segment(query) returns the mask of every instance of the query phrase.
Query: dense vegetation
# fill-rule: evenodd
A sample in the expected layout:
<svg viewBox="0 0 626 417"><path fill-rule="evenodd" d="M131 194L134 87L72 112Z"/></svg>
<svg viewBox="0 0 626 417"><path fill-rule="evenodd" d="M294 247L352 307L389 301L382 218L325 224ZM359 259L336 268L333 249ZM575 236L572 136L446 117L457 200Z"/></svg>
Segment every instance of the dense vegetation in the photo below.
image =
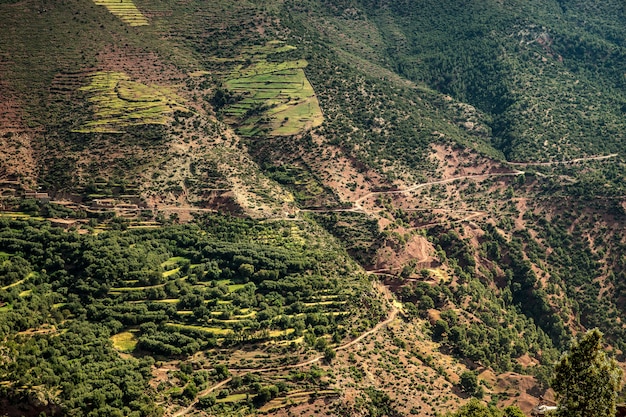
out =
<svg viewBox="0 0 626 417"><path fill-rule="evenodd" d="M354 274L352 263L329 242L317 239L309 227L299 228L278 223L263 225L255 222L210 216L195 225L170 227L157 230L136 230L102 232L96 235L80 235L53 228L41 222L0 220L1 275L0 290L2 308L0 331L4 340L5 358L1 368L4 396L18 402L40 390L47 403L57 406L68 415L99 415L135 411L142 415L159 415L147 387L155 357L185 357L200 350L273 339L296 339L306 333L312 344L327 334L339 342L351 332L363 331L383 313L374 301L371 309L359 314L354 306L367 301L363 293L367 281ZM114 349L115 335L130 331L135 340L128 351L137 350L141 355L135 358L120 358Z"/></svg>

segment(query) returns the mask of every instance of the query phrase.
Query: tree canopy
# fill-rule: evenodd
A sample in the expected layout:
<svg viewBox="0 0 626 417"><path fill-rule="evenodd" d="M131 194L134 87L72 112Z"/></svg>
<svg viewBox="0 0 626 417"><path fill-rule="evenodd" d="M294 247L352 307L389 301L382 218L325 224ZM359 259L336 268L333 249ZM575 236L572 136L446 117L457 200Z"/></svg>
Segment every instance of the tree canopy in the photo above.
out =
<svg viewBox="0 0 626 417"><path fill-rule="evenodd" d="M520 417L524 416L523 412L516 406L512 406L506 407L503 411L495 407L486 405L476 398L472 398L470 401L454 413L450 414L447 414L447 417Z"/></svg>
<svg viewBox="0 0 626 417"><path fill-rule="evenodd" d="M573 342L569 351L564 354L555 369L555 374L552 386L556 393L559 404L557 415L564 417L597 417L614 416L616 412L616 401L621 385L622 372L615 359L609 357L602 347L603 335L597 328L589 331Z"/></svg>

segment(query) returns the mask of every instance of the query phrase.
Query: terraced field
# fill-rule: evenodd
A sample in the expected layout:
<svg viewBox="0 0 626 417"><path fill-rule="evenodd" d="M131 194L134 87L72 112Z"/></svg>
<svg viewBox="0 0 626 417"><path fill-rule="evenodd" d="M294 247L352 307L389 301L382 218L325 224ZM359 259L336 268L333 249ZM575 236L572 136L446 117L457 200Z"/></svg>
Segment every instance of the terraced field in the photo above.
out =
<svg viewBox="0 0 626 417"><path fill-rule="evenodd" d="M179 104L183 99L175 95L173 91L165 87L151 86L132 81L128 75L120 72L97 72L88 76L89 85L79 88L89 96L88 101L92 103L94 110L93 119L84 124L74 132L87 133L123 133L125 128L132 126L166 124L167 120L166 115L170 114L177 110L186 111L184 107Z"/></svg>
<svg viewBox="0 0 626 417"><path fill-rule="evenodd" d="M131 331L125 331L117 334L111 337L112 342L114 348L122 352L132 352L136 348L137 342L136 334L136 330Z"/></svg>
<svg viewBox="0 0 626 417"><path fill-rule="evenodd" d="M295 47L279 42L270 42L264 46L250 47L243 51L241 57L254 62L248 66L237 66L227 77L225 82L226 88L243 99L226 107L224 114L239 126L238 130L241 135L250 137L262 135L279 136L295 135L303 131L320 125L323 121L323 115L314 90L307 78L304 71L308 64L306 60L289 60L282 62L270 62L265 59L270 55L293 51Z"/></svg>
<svg viewBox="0 0 626 417"><path fill-rule="evenodd" d="M138 280L124 280L125 287L110 287L109 294L116 297L124 297L136 305L141 304L148 306L165 304L174 306L173 320L168 322L166 326L173 330L184 331L198 331L209 334L216 338L267 339L294 339L306 332L304 325L314 323L343 322L353 314L347 306L347 295L341 292L311 294L306 297L302 297L297 306L283 311L253 307L242 308L238 306L245 297L255 296L258 291L256 284L243 282L243 278L236 275L233 279L197 280L203 276L198 265L190 265L187 258L178 256L170 258L160 265L168 270L162 271L162 282L152 285L144 285ZM129 344L136 343L133 332L126 331L114 336L113 343L119 351L127 351L135 349ZM172 289L189 282L193 282L192 287L193 298L181 295L177 298L167 298ZM265 321L266 325L259 327L260 321Z"/></svg>
<svg viewBox="0 0 626 417"><path fill-rule="evenodd" d="M119 18L130 26L144 26L149 24L148 20L136 6L132 0L94 0L94 4L105 6L111 13Z"/></svg>

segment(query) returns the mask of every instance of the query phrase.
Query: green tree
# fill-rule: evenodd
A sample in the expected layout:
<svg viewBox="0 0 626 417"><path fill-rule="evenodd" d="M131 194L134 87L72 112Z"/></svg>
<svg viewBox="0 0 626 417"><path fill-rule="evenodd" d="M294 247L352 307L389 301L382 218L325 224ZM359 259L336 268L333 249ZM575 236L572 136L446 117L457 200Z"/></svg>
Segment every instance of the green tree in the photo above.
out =
<svg viewBox="0 0 626 417"><path fill-rule="evenodd" d="M216 399L215 395L211 394L208 395L203 397L199 398L197 407L201 409L206 409L211 407L216 404Z"/></svg>
<svg viewBox="0 0 626 417"><path fill-rule="evenodd" d="M478 388L478 381L476 373L470 371L466 371L461 374L459 384L462 390L471 395L475 394Z"/></svg>
<svg viewBox="0 0 626 417"><path fill-rule="evenodd" d="M621 387L621 380L622 372L614 358L608 357L602 346L602 334L597 328L589 331L572 344L570 351L564 354L555 368L555 373L552 386L556 393L559 404L557 415L564 417L607 417L616 415L616 400Z"/></svg>
<svg viewBox="0 0 626 417"><path fill-rule="evenodd" d="M453 413L448 413L445 417L523 417L524 415L522 411L516 406L510 406L505 408L504 411L492 406L488 406L484 404L476 398L472 398L469 402Z"/></svg>
<svg viewBox="0 0 626 417"><path fill-rule="evenodd" d="M218 380L223 380L229 377L230 373L226 365L222 364L217 364L214 369L215 375L216 376Z"/></svg>

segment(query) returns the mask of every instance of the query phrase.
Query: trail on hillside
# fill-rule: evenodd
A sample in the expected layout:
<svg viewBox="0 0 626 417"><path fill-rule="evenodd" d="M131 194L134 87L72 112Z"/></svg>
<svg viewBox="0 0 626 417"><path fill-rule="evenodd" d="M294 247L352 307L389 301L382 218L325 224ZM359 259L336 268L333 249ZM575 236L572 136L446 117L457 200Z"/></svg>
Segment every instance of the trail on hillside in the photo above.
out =
<svg viewBox="0 0 626 417"><path fill-rule="evenodd" d="M484 179L493 177L512 176L524 175L527 172L519 170L501 173L490 173L474 175L467 175L432 181L413 185L407 188L395 190L381 191L372 191L359 198L353 202L353 207L349 208L325 209L303 209L302 212L362 212L368 214L373 214L379 210L368 210L362 206L363 201L377 195L386 195L408 193L423 188L435 185L439 185L467 179ZM563 161L537 162L508 162L509 165L521 167L538 166L566 165L589 161L597 161L609 159L617 157L619 153L614 153L607 155L599 155L579 158Z"/></svg>
<svg viewBox="0 0 626 417"><path fill-rule="evenodd" d="M467 179L484 179L494 177L525 175L525 171L516 170L511 172L497 173L490 173L475 175L468 175L432 181L413 185L407 188L395 190L381 191L373 191L368 193L354 201L352 208L326 209L302 209L303 212L360 212L368 214L373 214L383 210L370 210L363 207L362 202L369 198L378 195L385 195L409 193L419 189L435 185L439 185Z"/></svg>
<svg viewBox="0 0 626 417"><path fill-rule="evenodd" d="M198 393L195 400L187 407L184 409L180 410L172 415L172 417L179 417L187 414L192 411L195 406L198 402L200 398L207 395L215 390L216 390L227 384L232 380L232 376Z"/></svg>
<svg viewBox="0 0 626 417"><path fill-rule="evenodd" d="M336 352L346 349L358 343L367 337L377 332L390 323L396 318L399 311L395 305L391 302L391 309L386 319L380 322L371 329L363 333L358 337L335 348ZM318 355L313 358L294 364L268 368L248 369L234 369L230 371L239 373L237 374L255 373L278 372L300 367L311 365L318 362L324 358L324 355ZM229 383L233 377L232 376L198 393L195 400L185 408L171 415L171 417L180 417L191 412L201 397L205 396Z"/></svg>
<svg viewBox="0 0 626 417"><path fill-rule="evenodd" d="M572 164L581 162L592 161L597 161L601 160L610 159L618 156L618 153L615 153L607 155L600 155L585 157L577 158L569 160L563 161L536 162L508 162L509 165L516 166L524 167L531 166L542 166L563 165Z"/></svg>

